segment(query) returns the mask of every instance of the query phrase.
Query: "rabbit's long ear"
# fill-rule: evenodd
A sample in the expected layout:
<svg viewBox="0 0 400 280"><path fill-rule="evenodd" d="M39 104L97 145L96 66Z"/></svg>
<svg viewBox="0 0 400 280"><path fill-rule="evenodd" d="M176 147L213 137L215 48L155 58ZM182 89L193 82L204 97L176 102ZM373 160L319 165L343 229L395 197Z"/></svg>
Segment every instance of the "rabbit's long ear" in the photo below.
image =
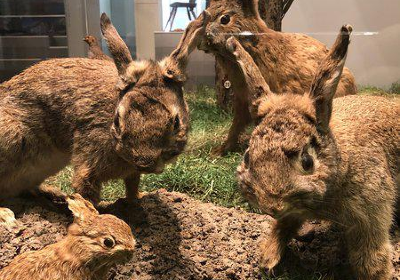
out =
<svg viewBox="0 0 400 280"><path fill-rule="evenodd" d="M84 199L81 195L77 194L73 194L66 199L68 204L68 208L70 209L73 214L74 218L74 222L79 223L85 222L86 221L95 215L96 215L100 214L98 212L90 202Z"/></svg>
<svg viewBox="0 0 400 280"><path fill-rule="evenodd" d="M103 35L108 45L109 50L112 55L120 77L124 79L127 69L129 65L133 60L129 50L127 46L118 33L107 14L103 13L101 16L101 22L100 20L101 30Z"/></svg>
<svg viewBox="0 0 400 280"><path fill-rule="evenodd" d="M250 92L249 101L250 111L254 119L261 117L258 113L259 106L263 98L273 94L270 89L270 88L263 77L258 67L250 55L243 47L238 40L234 37L230 37L227 41L226 46L228 51L232 53L237 63L240 68L245 80L247 87Z"/></svg>
<svg viewBox="0 0 400 280"><path fill-rule="evenodd" d="M203 13L195 20L190 23L186 29L176 49L167 57L160 62L163 73L166 78L174 80L180 82L184 82L186 79L186 75L185 73L188 61L189 56L197 46L198 46L205 31L206 26L210 20L211 16L208 11L203 11Z"/></svg>
<svg viewBox="0 0 400 280"><path fill-rule="evenodd" d="M349 25L343 25L335 42L326 58L322 62L317 70L317 71L311 86L310 95L314 102L316 110L316 116L319 130L323 133L326 133L329 127L329 122L331 117L332 107L332 102L338 86L344 66L350 41L350 35L352 31L352 27Z"/></svg>
<svg viewBox="0 0 400 280"><path fill-rule="evenodd" d="M262 18L260 17L259 8L259 0L238 0L239 4L241 4L243 11L246 16L252 16L258 18Z"/></svg>

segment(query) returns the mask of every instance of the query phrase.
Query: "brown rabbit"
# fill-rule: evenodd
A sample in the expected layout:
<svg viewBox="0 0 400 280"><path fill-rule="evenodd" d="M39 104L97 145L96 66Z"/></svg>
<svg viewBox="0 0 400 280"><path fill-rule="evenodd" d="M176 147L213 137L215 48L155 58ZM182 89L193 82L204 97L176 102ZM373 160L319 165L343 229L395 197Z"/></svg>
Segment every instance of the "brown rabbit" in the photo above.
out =
<svg viewBox="0 0 400 280"><path fill-rule="evenodd" d="M107 274L111 267L117 264L127 262L132 258L135 246L135 241L130 228L125 222L111 215L100 215L92 204L82 198L78 193L67 198L68 206L74 216L74 220L73 224L69 226L67 236L62 240L54 244L50 245L39 251L28 252L18 256L6 267L0 271L0 280L26 280L30 279L43 280L99 280L106 279Z"/></svg>
<svg viewBox="0 0 400 280"><path fill-rule="evenodd" d="M106 55L102 50L97 39L93 36L91 35L87 35L83 40L87 43L89 47L88 54L88 58L92 59L96 59L103 60L113 61L113 59Z"/></svg>
<svg viewBox="0 0 400 280"><path fill-rule="evenodd" d="M222 155L237 148L238 138L248 124L254 119L248 111L248 92L241 74L229 52L227 52L225 43L228 38L233 35L239 40L252 57L272 91L276 93L284 93L289 92L301 95L309 89L319 63L328 53L326 46L314 38L301 34L277 32L267 27L265 23L260 17L258 7L258 0L213 0L208 10L211 15L211 19L206 29L206 35L200 48L212 52L223 62L222 66L225 70L232 84L235 93L233 102L234 118L227 140L216 152ZM355 94L356 90L354 77L347 68L345 68L335 96L341 96Z"/></svg>
<svg viewBox="0 0 400 280"><path fill-rule="evenodd" d="M252 133L249 148L238 170L240 186L244 195L264 212L276 218L276 223L269 238L262 243L262 266L270 271L279 263L287 243L297 232L306 219L325 219L342 226L348 247L349 261L358 280L390 279L392 271L391 254L392 250L389 233L392 222L395 201L397 194L396 178L400 171L400 104L398 100L392 100L381 97L365 96L348 96L333 100L345 63L351 30L351 26L343 26L340 34L328 55L319 67L312 83L311 90L303 95L291 94L278 95L272 92L253 60L236 39L229 39L227 46L236 59L251 93L251 105L260 122Z"/></svg>
<svg viewBox="0 0 400 280"><path fill-rule="evenodd" d="M183 97L182 86L185 80L185 70L189 54L197 46L203 27L204 16L192 22L184 34L177 48L171 55L160 62L147 61L133 62L128 49L107 17L104 13L101 19L103 33L108 42L110 50L114 57L115 65L108 61L77 58L47 60L31 67L0 86L0 199L16 195L24 191L35 189L48 177L56 173L71 162L74 168L72 186L81 194L92 202L98 203L100 199L101 183L114 178L124 178L128 200L132 200L138 197L138 188L141 173L161 173L165 164L173 160L182 152L186 144L189 124L188 108ZM10 224L13 220L8 209L0 209L6 216L1 218Z"/></svg>

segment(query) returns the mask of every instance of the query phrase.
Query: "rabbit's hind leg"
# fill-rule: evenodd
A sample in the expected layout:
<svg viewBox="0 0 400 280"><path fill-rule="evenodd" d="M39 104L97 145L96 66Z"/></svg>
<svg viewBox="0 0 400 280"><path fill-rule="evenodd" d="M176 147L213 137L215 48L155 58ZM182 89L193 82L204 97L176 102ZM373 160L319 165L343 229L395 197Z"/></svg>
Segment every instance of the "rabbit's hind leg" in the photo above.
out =
<svg viewBox="0 0 400 280"><path fill-rule="evenodd" d="M72 181L72 186L76 192L77 192L96 206L100 203L101 198L100 196L101 188L101 184L98 179L95 175L93 169L89 167L85 164L79 165L74 166L74 173Z"/></svg>
<svg viewBox="0 0 400 280"><path fill-rule="evenodd" d="M371 219L368 224L358 223L354 223L355 225L346 231L345 235L349 253L349 261L357 279L386 280L392 279L393 266L391 260L392 250L392 246L390 242L390 236L389 232L391 221L390 219L375 220Z"/></svg>
<svg viewBox="0 0 400 280"><path fill-rule="evenodd" d="M248 102L235 97L234 104L234 117L233 122L230 128L228 136L224 144L221 146L214 148L212 152L214 155L225 156L228 152L232 152L237 150L239 145L238 141L241 134L252 121L250 113L248 109Z"/></svg>

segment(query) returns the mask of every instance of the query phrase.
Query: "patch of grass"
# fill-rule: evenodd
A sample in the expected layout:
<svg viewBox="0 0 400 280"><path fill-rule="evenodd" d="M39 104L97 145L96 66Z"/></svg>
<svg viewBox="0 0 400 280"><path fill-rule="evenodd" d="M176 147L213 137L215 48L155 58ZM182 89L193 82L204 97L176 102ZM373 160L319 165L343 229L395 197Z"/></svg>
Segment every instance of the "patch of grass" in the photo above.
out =
<svg viewBox="0 0 400 280"><path fill-rule="evenodd" d="M389 91L390 93L395 94L400 94L400 80L397 80L399 81L393 83L390 88Z"/></svg>
<svg viewBox="0 0 400 280"><path fill-rule="evenodd" d="M398 97L398 96L400 93L400 82L396 82L398 83L393 83L388 91L378 87L365 85L359 86L358 87L358 92L363 95L374 95L392 97Z"/></svg>
<svg viewBox="0 0 400 280"><path fill-rule="evenodd" d="M374 86L364 85L359 85L358 88L358 92L362 94L386 94L385 90L382 89Z"/></svg>
<svg viewBox="0 0 400 280"><path fill-rule="evenodd" d="M187 99L191 114L191 128L188 145L185 153L179 157L176 163L167 167L163 173L158 175L150 174L143 177L142 185L144 190L154 190L160 188L166 188L167 190L187 193L194 197L203 201L211 202L228 207L244 205L237 189L236 174L236 169L241 159L241 154L233 153L225 157L215 157L211 156L211 149L223 142L227 134L231 121L231 116L219 109L216 105L214 91L208 88L201 88L195 93L193 92L185 94Z"/></svg>

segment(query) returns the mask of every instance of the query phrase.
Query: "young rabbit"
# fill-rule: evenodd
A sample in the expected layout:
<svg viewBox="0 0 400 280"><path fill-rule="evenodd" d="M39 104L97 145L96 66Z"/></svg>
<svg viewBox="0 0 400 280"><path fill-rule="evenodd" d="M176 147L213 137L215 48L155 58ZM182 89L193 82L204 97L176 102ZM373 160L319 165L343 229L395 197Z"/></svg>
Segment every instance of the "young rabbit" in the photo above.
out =
<svg viewBox="0 0 400 280"><path fill-rule="evenodd" d="M90 35L87 35L83 40L87 43L89 47L88 54L88 58L94 59L105 60L113 61L112 59L103 52L98 41L94 36Z"/></svg>
<svg viewBox="0 0 400 280"><path fill-rule="evenodd" d="M67 236L62 240L57 243L50 245L39 251L28 252L18 256L6 267L0 271L0 280L13 280L17 279L22 280L34 279L39 280L62 280L66 279L71 280L99 280L106 279L107 274L111 267L117 264L127 262L132 258L135 246L135 241L130 228L125 222L111 215L100 215L91 203L85 200L80 195L76 194L67 199L69 209L72 211L74 218L73 224L69 226Z"/></svg>
<svg viewBox="0 0 400 280"><path fill-rule="evenodd" d="M249 147L238 170L240 186L245 197L266 213L276 218L276 223L269 238L262 243L262 266L270 271L278 264L288 241L293 237L306 219L322 219L329 220L342 226L348 248L349 260L357 279L390 279L392 271L390 238L389 233L392 222L395 201L397 194L396 177L400 171L400 105L399 101L373 96L348 96L333 100L345 63L351 30L351 26L343 26L335 43L328 55L319 67L312 83L311 90L303 95L293 94L276 95L269 87L253 60L236 39L232 38L227 41L227 48L236 59L251 93L251 105L253 113L258 116L260 122L252 134Z"/></svg>
<svg viewBox="0 0 400 280"><path fill-rule="evenodd" d="M301 95L309 89L314 75L319 63L328 53L326 46L314 38L301 34L277 32L267 27L265 23L260 17L258 7L258 0L213 0L208 10L212 17L206 28L206 35L201 45L201 49L212 52L219 60L223 62L222 66L232 82L232 87L235 93L233 102L234 118L227 140L222 146L217 148L215 152L222 155L237 148L238 138L245 128L255 118L248 112L248 98L249 94L239 69L234 62L230 54L226 49L226 40L233 35L238 39L253 58L264 78L273 92L278 93L292 92ZM354 77L347 68L345 68L336 93L335 97L357 93Z"/></svg>
<svg viewBox="0 0 400 280"><path fill-rule="evenodd" d="M188 109L183 96L182 86L185 81L185 70L189 54L197 45L203 29L204 15L192 22L185 32L177 48L170 56L159 62L147 61L132 61L130 53L107 16L103 14L101 18L101 27L115 61L115 65L109 61L80 58L56 59L44 61L31 67L0 86L0 200L28 190L36 189L46 179L72 162L74 169L72 185L82 196L94 203L98 203L100 199L101 183L114 178L124 178L126 187L127 197L131 201L139 196L138 189L141 173L161 173L165 164L175 159L183 150L187 141L189 122ZM9 211L0 209L0 215L4 212L6 217L0 217L8 223L13 223Z"/></svg>

